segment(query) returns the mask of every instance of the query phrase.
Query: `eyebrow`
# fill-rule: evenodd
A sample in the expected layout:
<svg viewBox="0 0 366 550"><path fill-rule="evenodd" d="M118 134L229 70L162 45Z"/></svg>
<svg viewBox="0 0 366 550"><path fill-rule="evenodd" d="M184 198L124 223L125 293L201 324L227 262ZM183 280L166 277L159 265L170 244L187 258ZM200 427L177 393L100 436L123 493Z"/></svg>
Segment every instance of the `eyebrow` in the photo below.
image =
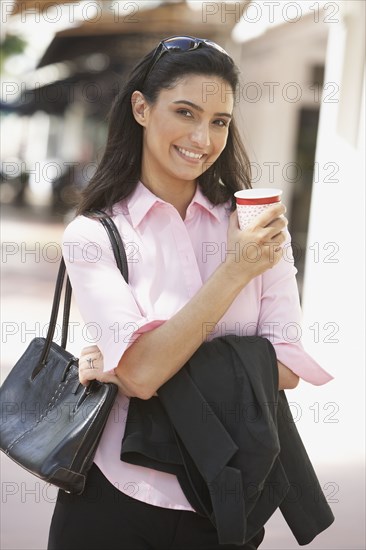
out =
<svg viewBox="0 0 366 550"><path fill-rule="evenodd" d="M195 109L200 112L204 112L204 109L200 106L197 105L190 101L186 100L178 100L173 102L175 104L185 104ZM214 116L223 116L227 117L231 119L232 118L232 114L224 112L217 112L219 113L214 113Z"/></svg>

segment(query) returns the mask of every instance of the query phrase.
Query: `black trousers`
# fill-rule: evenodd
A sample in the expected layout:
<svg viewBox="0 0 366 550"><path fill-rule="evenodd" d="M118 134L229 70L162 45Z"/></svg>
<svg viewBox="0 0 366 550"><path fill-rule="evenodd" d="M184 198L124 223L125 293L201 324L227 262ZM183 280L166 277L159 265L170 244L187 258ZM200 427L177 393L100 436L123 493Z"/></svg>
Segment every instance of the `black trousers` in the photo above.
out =
<svg viewBox="0 0 366 550"><path fill-rule="evenodd" d="M94 463L88 475L86 487L82 495L71 495L60 490L58 496L51 523L48 545L48 550L233 550L237 549L256 550L264 538L264 528L252 539L243 545L219 545L216 532L211 522L194 512L168 509L147 504L126 495L111 484Z"/></svg>

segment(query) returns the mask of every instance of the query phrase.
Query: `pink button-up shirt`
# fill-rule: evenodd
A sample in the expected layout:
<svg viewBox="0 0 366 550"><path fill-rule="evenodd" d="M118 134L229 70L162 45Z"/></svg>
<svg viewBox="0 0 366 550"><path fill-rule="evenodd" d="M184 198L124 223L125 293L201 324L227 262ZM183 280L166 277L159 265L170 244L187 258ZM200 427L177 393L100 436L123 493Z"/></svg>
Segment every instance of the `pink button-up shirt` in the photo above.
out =
<svg viewBox="0 0 366 550"><path fill-rule="evenodd" d="M213 206L198 187L183 220L175 207L156 196L140 182L133 193L115 206L113 218L120 232L126 248L129 270L129 285L125 283L116 265L107 234L99 222L80 215L65 230L63 241L63 253L78 306L85 322L95 337L104 357L104 367L106 371L116 367L124 352L141 334L157 327L177 313L198 291L224 259L227 253L239 253L227 250L227 234L230 204ZM240 293L207 339L231 333L238 335L258 335L268 338L274 346L278 360L306 381L316 385L324 384L333 378L304 351L301 344L300 307L291 247L289 238L283 249L283 257L277 265L251 281ZM123 492L136 499L161 507L193 511L174 475L122 462L120 458L120 450L130 398L119 394L109 418L95 456L95 462L108 480ZM212 325L208 323L203 329L205 335Z"/></svg>

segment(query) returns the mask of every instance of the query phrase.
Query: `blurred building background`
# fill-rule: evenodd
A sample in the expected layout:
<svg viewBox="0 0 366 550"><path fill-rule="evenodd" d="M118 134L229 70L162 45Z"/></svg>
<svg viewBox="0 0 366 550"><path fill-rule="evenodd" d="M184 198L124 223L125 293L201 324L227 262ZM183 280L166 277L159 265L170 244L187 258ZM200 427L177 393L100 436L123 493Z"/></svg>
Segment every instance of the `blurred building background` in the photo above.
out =
<svg viewBox="0 0 366 550"><path fill-rule="evenodd" d="M3 251L9 242L58 241L65 223L72 217L78 193L87 183L95 169L105 144L108 110L125 77L136 61L166 36L187 34L208 38L221 44L233 57L242 71L236 115L252 164L253 186L280 187L288 210L304 316L302 337L307 349L336 379L322 389L303 384L290 393L298 415L299 429L336 516L336 523L308 546L315 549L346 550L365 549L364 514L364 310L364 186L365 0L317 1L234 1L94 1L2 0L1 7L2 28L0 117L1 135L0 196L3 213ZM34 266L13 254L2 260L4 323L14 322L13 312L34 319L34 304L26 314L16 298L15 277L34 278L35 298L40 305L43 297L46 321L55 266L45 262ZM18 509L31 511L29 499L21 500L21 483L31 483L22 470L4 461L6 499L1 504L9 523L2 526L4 548L41 548L49 525L38 524L35 536L19 538L16 528ZM282 550L298 547L278 515L269 523L264 549ZM14 350L3 353L3 373L7 371L25 345L19 334L11 340L8 324L4 348ZM52 512L52 501L45 492L39 503L48 518ZM18 484L12 496L13 479ZM75 354L81 342L75 341Z"/></svg>

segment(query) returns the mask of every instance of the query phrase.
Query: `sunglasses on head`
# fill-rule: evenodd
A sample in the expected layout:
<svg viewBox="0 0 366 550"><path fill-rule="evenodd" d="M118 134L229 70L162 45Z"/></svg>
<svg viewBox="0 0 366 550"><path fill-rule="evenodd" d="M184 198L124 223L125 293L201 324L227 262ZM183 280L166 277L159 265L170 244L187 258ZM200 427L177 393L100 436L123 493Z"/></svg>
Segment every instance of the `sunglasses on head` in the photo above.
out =
<svg viewBox="0 0 366 550"><path fill-rule="evenodd" d="M222 53L230 57L228 53L220 46L214 42L209 40L187 36L175 36L163 40L159 43L153 55L151 65L144 80L146 80L151 73L157 63L164 54L171 51L180 52L186 52L194 50L202 46L205 46L213 48Z"/></svg>

